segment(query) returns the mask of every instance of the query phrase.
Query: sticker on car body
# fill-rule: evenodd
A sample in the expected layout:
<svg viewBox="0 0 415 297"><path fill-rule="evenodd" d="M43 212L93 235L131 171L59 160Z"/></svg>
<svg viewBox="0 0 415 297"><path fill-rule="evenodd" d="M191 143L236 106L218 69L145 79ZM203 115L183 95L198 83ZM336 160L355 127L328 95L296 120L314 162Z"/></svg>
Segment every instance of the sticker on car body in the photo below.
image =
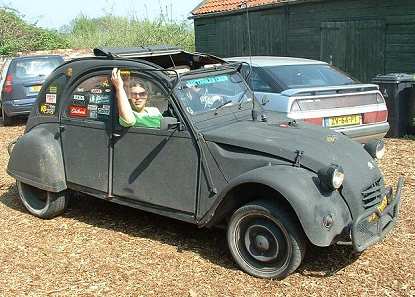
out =
<svg viewBox="0 0 415 297"><path fill-rule="evenodd" d="M55 94L46 94L45 97L45 102L51 104L56 104L56 99L57 95Z"/></svg>
<svg viewBox="0 0 415 297"><path fill-rule="evenodd" d="M102 90L100 89L91 89L90 92L94 94L101 94L102 92Z"/></svg>
<svg viewBox="0 0 415 297"><path fill-rule="evenodd" d="M40 113L47 115L53 115L55 112L55 105L51 104L45 103L40 105Z"/></svg>
<svg viewBox="0 0 415 297"><path fill-rule="evenodd" d="M97 119L98 115L97 114L98 106L96 105L88 105L89 117L93 119Z"/></svg>
<svg viewBox="0 0 415 297"><path fill-rule="evenodd" d="M73 96L73 100L81 101L85 101L85 96L77 94L74 94Z"/></svg>
<svg viewBox="0 0 415 297"><path fill-rule="evenodd" d="M69 106L69 115L75 117L87 117L88 113L88 111L87 107L83 106L76 105L73 105Z"/></svg>
<svg viewBox="0 0 415 297"><path fill-rule="evenodd" d="M224 75L218 75L220 76L206 77L197 79L193 79L186 81L186 86L188 87L192 87L216 83L228 81L228 76Z"/></svg>
<svg viewBox="0 0 415 297"><path fill-rule="evenodd" d="M103 115L110 115L110 105L103 105L102 107L98 107L97 112L98 114Z"/></svg>
<svg viewBox="0 0 415 297"><path fill-rule="evenodd" d="M55 86L49 86L48 91L51 93L57 93L57 87Z"/></svg>
<svg viewBox="0 0 415 297"><path fill-rule="evenodd" d="M111 95L109 94L91 94L89 99L89 103L94 104L109 104L111 100Z"/></svg>

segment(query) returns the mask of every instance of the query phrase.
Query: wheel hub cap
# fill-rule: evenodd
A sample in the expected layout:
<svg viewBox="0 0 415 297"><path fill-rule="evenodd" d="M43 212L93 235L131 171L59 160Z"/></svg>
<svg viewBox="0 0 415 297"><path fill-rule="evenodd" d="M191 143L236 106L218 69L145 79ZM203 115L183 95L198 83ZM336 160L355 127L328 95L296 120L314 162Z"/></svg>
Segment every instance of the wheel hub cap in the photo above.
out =
<svg viewBox="0 0 415 297"><path fill-rule="evenodd" d="M253 224L246 230L244 238L245 246L246 249L251 256L258 261L263 262L269 262L274 260L278 258L279 252L278 234L271 225L257 224Z"/></svg>

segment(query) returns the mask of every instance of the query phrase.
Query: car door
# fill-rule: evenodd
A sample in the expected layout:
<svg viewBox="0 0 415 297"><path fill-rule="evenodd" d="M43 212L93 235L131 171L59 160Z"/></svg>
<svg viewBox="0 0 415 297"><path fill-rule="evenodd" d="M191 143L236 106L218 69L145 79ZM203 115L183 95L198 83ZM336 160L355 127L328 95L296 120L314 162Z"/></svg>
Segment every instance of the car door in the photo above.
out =
<svg viewBox="0 0 415 297"><path fill-rule="evenodd" d="M199 167L199 158L192 135L185 127L181 129L177 128L162 130L158 128L133 127L127 128L121 127L118 122L118 115L115 115L115 130L119 137L114 143L113 168L113 196L126 198L133 203L143 203L151 207L162 208L168 211L179 212L192 215L195 213ZM129 81L140 79L148 93L147 107L157 108L165 116L175 117L180 120L177 109L173 108L173 103L161 85L154 79L142 74L127 71L128 75L124 76L125 84L128 89Z"/></svg>
<svg viewBox="0 0 415 297"><path fill-rule="evenodd" d="M110 73L101 71L86 75L73 84L73 87L65 92L63 96L65 100L61 110L61 118L60 120L62 144L67 182L71 188L81 187L83 191L95 192L106 195L109 191L109 153L111 130L112 127L110 113L113 108L113 92L109 81Z"/></svg>

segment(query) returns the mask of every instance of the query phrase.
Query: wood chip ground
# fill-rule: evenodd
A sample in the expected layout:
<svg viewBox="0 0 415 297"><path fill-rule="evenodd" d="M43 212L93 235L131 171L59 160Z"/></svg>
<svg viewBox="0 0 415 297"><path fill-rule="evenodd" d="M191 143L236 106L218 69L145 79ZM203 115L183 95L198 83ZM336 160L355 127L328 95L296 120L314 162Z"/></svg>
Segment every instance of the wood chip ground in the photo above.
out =
<svg viewBox="0 0 415 297"><path fill-rule="evenodd" d="M381 166L388 184L395 184L400 174L407 177L402 199L401 215L395 230L382 242L370 248L360 255L355 255L349 247L337 246L326 248L310 248L302 265L297 272L282 281L264 280L252 277L244 273L235 266L227 247L224 231L199 229L191 225L92 198L78 197L72 201L64 216L49 220L41 220L27 213L18 198L14 180L6 174L8 158L6 145L24 131L24 122L12 127L3 127L0 123L0 296L231 296L415 296L415 139L386 139L387 152Z"/></svg>

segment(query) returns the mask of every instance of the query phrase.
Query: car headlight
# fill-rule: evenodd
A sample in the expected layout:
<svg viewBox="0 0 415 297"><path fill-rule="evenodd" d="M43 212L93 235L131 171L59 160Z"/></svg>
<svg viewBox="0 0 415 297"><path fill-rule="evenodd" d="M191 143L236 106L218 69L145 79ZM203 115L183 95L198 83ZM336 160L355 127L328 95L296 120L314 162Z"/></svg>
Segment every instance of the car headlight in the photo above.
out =
<svg viewBox="0 0 415 297"><path fill-rule="evenodd" d="M344 179L344 172L341 166L337 165L332 165L327 167L326 167L318 171L318 176L321 184L325 189L333 191L339 189L343 183Z"/></svg>
<svg viewBox="0 0 415 297"><path fill-rule="evenodd" d="M364 145L365 150L375 159L382 159L385 153L385 149L384 142L383 140L374 140Z"/></svg>

